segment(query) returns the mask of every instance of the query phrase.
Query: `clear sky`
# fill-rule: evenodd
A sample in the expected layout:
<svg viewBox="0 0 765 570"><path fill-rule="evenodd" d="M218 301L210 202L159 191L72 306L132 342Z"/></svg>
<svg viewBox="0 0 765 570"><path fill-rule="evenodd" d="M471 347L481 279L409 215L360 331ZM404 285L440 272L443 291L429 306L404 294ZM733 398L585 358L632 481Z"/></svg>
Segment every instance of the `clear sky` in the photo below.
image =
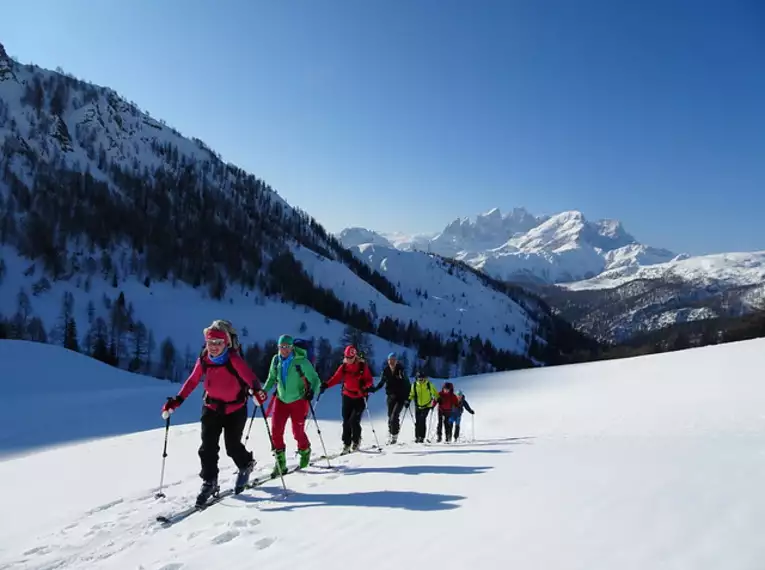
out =
<svg viewBox="0 0 765 570"><path fill-rule="evenodd" d="M199 137L230 161L268 181L288 202L301 207L334 232L352 224L382 231L436 232L454 218L522 205L537 215L578 208L589 218L616 217L642 242L693 254L765 248L765 3L756 0L105 0L28 0L3 3L0 38L11 56L49 68L60 66L77 77L110 87L186 135Z"/></svg>

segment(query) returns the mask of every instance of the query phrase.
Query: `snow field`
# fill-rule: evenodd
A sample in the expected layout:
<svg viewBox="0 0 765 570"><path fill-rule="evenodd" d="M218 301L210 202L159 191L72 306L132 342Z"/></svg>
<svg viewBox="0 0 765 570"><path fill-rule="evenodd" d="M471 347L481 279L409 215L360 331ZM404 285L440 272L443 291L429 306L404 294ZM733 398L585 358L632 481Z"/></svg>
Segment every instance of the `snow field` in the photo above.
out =
<svg viewBox="0 0 765 570"><path fill-rule="evenodd" d="M346 564L362 565L365 569L420 568L446 559L450 565L494 568L760 570L765 559L760 523L765 513L763 411L765 387L758 377L765 339L638 358L454 379L475 410L476 442L415 446L410 418L403 419L401 445L386 448L384 454L358 453L333 462L335 470L315 468L285 478L291 493L283 499L279 480L226 500L171 527L162 529L153 518L192 501L198 489L198 423L171 427L164 501L153 499L159 478L163 432L161 428L54 448L0 462L0 481L15 490L0 496L0 512L13 514L0 523L0 568L115 568L190 569L267 567L275 570L307 566L322 570ZM264 470L271 467L262 420L257 417L250 442ZM323 419L321 428L330 451L340 449L340 422ZM324 393L318 414L338 413L339 391ZM377 436L384 439L386 426L380 415L384 397L373 395ZM221 484L232 485L235 468L222 450ZM463 436L471 436L471 416L463 415ZM308 430L316 451L321 446L311 421ZM374 440L364 417L364 446ZM147 406L155 410L159 426L158 402L147 396ZM288 455L295 449L287 428Z"/></svg>

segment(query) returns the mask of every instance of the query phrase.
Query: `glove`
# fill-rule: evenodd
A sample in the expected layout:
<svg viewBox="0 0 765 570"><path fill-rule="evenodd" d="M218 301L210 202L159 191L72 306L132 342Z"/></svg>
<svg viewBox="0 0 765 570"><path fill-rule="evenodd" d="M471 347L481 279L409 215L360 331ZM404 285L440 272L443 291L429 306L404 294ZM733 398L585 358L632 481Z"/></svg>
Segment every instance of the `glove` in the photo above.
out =
<svg viewBox="0 0 765 570"><path fill-rule="evenodd" d="M436 400L432 400L431 403L431 407L434 408L437 406L437 402Z"/></svg>
<svg viewBox="0 0 765 570"><path fill-rule="evenodd" d="M309 401L313 400L314 396L314 394L313 390L309 387L307 387L305 391L304 398L304 399Z"/></svg>
<svg viewBox="0 0 765 570"><path fill-rule="evenodd" d="M408 409L410 407L411 401L412 400L408 400L404 403L404 407Z"/></svg>
<svg viewBox="0 0 765 570"><path fill-rule="evenodd" d="M472 415L475 415L475 411L470 411L471 416Z"/></svg>
<svg viewBox="0 0 765 570"><path fill-rule="evenodd" d="M258 403L258 404L262 406L266 401L268 397L267 393L261 389L262 390L255 391L251 391L253 397Z"/></svg>
<svg viewBox="0 0 765 570"><path fill-rule="evenodd" d="M162 416L165 420L176 409L181 405L184 400L184 398L179 395L167 399L162 408Z"/></svg>
<svg viewBox="0 0 765 570"><path fill-rule="evenodd" d="M319 393L322 394L326 391L327 387L326 383L321 383L320 389Z"/></svg>

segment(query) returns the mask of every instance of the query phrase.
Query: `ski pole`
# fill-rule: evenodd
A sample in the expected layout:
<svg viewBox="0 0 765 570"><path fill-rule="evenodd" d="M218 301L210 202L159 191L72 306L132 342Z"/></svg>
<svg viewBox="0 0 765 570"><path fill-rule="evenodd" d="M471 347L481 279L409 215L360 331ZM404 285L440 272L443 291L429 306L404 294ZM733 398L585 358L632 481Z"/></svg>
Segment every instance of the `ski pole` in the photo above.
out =
<svg viewBox="0 0 765 570"><path fill-rule="evenodd" d="M325 443L324 442L322 433L316 416L314 407L312 402L309 399L309 406L311 414L315 423L316 427L324 453L326 459L329 467L331 468L331 464L329 459L329 455L326 449ZM318 406L318 400L317 403Z"/></svg>
<svg viewBox="0 0 765 570"><path fill-rule="evenodd" d="M272 455L275 450L275 448L271 431L266 415L266 410L261 402L260 407L262 408L263 416L264 421L271 446ZM275 463L278 468L285 495L287 494L286 485L284 479L284 475L282 471L281 466L275 457Z"/></svg>
<svg viewBox="0 0 765 570"><path fill-rule="evenodd" d="M475 423L474 418L475 418L474 414L471 414L471 423L472 439L472 443L476 442L475 441Z"/></svg>
<svg viewBox="0 0 765 570"><path fill-rule="evenodd" d="M167 453L167 447L171 413L168 411L163 411L162 416L166 420L165 427L164 444L162 458L160 483L158 492L154 495L156 499L163 498L166 496L162 491L163 486ZM172 396L167 398L168 401L173 400Z"/></svg>
<svg viewBox="0 0 765 570"><path fill-rule="evenodd" d="M365 407L368 417L370 424L371 429L376 442L376 445L378 449L382 449L379 443L379 441L377 437L370 411L369 412L368 401L368 396L366 400L365 398Z"/></svg>
<svg viewBox="0 0 765 570"><path fill-rule="evenodd" d="M254 421L258 407L259 406L255 405L252 413L244 443L245 447L246 446L250 436L250 434Z"/></svg>

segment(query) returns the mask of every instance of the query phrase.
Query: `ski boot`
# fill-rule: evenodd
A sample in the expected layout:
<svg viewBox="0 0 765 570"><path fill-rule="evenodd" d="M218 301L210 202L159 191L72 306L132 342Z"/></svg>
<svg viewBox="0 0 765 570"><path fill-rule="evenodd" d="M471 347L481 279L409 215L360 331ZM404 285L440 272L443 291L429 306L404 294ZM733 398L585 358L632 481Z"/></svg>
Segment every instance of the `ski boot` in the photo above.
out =
<svg viewBox="0 0 765 570"><path fill-rule="evenodd" d="M360 442L353 442L351 446L351 451L353 452L358 451L360 444Z"/></svg>
<svg viewBox="0 0 765 570"><path fill-rule="evenodd" d="M220 488L218 484L217 477L215 479L204 481L196 500L196 507L200 508L204 507L208 500L212 497L217 497L220 491Z"/></svg>
<svg viewBox="0 0 765 570"><path fill-rule="evenodd" d="M236 480L234 494L240 494L244 490L246 486L249 481L250 476L257 462L253 458L244 468L240 469Z"/></svg>
<svg viewBox="0 0 765 570"><path fill-rule="evenodd" d="M390 443L391 445L395 445L397 443L398 435L399 434L392 434L390 438Z"/></svg>
<svg viewBox="0 0 765 570"><path fill-rule="evenodd" d="M349 445L344 445L340 455L345 455L351 453L351 446Z"/></svg>
<svg viewBox="0 0 765 570"><path fill-rule="evenodd" d="M286 473L287 471L286 457L285 450L277 450L274 452L275 460L275 465L273 470L271 474L272 479L280 476Z"/></svg>
<svg viewBox="0 0 765 570"><path fill-rule="evenodd" d="M310 462L311 454L311 449L310 447L303 450L298 450L299 460L299 469L303 469L309 466Z"/></svg>

